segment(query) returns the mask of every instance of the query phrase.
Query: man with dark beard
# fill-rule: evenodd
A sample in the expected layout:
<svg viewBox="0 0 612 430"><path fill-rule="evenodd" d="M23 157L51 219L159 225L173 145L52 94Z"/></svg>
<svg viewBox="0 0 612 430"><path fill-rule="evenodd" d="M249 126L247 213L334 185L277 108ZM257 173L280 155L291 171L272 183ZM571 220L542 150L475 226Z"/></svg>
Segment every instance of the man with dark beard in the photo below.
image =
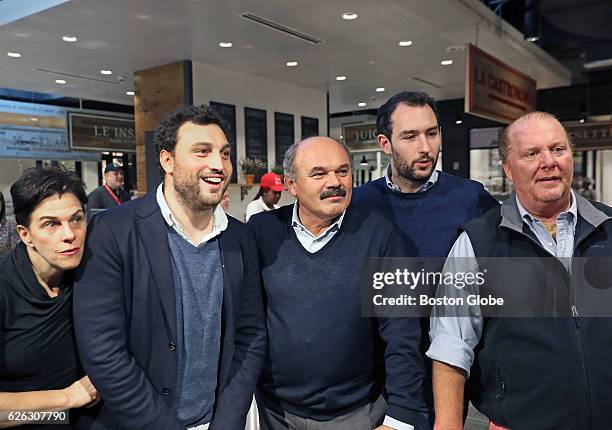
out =
<svg viewBox="0 0 612 430"><path fill-rule="evenodd" d="M232 173L231 148L219 116L206 106L185 106L163 120L157 130L155 146L164 180L156 191L94 218L75 287L74 311L77 341L83 364L104 401L95 429L154 429L164 430L205 429L242 430L262 364L265 348L265 331L256 246L252 235L246 226L225 214L218 205Z"/></svg>
<svg viewBox="0 0 612 430"><path fill-rule="evenodd" d="M457 237L459 227L469 220L498 205L497 201L486 191L480 183L435 170L442 142L441 128L434 100L425 92L402 92L392 97L380 107L377 117L378 142L384 152L392 158L384 177L366 184L354 190L354 202L377 211L394 222L399 229L415 243L421 257L445 257ZM423 319L422 353L428 350L428 319ZM425 398L433 408L433 397L429 382ZM425 363L427 374L431 376L431 361ZM441 269L431 266L431 270Z"/></svg>
<svg viewBox="0 0 612 430"><path fill-rule="evenodd" d="M351 206L352 179L349 154L346 147L328 137L310 137L290 147L286 152L283 165L288 190L297 200L296 204L254 215L250 220L259 250L268 329L268 353L256 393L262 430L303 429L328 430L378 430L427 428L427 417L423 400L423 358L419 353L420 328L418 318L364 318L361 313L361 268L372 258L406 256L410 248L390 222L380 215Z"/></svg>

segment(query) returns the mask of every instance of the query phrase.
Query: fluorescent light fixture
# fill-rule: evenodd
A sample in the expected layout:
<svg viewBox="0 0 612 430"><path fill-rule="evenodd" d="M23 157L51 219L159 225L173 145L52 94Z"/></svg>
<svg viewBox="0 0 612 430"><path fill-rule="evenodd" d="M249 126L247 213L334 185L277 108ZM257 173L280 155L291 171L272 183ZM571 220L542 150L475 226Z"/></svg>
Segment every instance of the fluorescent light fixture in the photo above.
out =
<svg viewBox="0 0 612 430"><path fill-rule="evenodd" d="M358 105L359 107L363 107L367 106L367 103L363 102L359 102Z"/></svg>
<svg viewBox="0 0 612 430"><path fill-rule="evenodd" d="M358 14L354 12L345 12L344 14L343 12L342 18L345 20L353 20L358 18Z"/></svg>
<svg viewBox="0 0 612 430"><path fill-rule="evenodd" d="M219 45L220 47L225 48L230 48L234 45L230 42L220 42Z"/></svg>
<svg viewBox="0 0 612 430"><path fill-rule="evenodd" d="M606 58L608 59L594 60L596 61L587 62L583 64L583 68L589 70L601 69L605 68L612 67L612 58Z"/></svg>
<svg viewBox="0 0 612 430"><path fill-rule="evenodd" d="M66 84L66 81L62 79L57 79L56 78L55 83L60 84Z"/></svg>
<svg viewBox="0 0 612 430"><path fill-rule="evenodd" d="M286 66L289 67L294 67L298 65L298 62L296 61L288 61L287 63L286 61Z"/></svg>
<svg viewBox="0 0 612 430"><path fill-rule="evenodd" d="M17 52L7 52L7 56L14 58L19 58L21 57L21 53Z"/></svg>
<svg viewBox="0 0 612 430"><path fill-rule="evenodd" d="M126 91L126 95L130 96L134 96L135 94L135 92L133 91Z"/></svg>
<svg viewBox="0 0 612 430"><path fill-rule="evenodd" d="M383 87L379 87L374 91L379 92L384 92L386 89Z"/></svg>
<svg viewBox="0 0 612 430"><path fill-rule="evenodd" d="M63 37L62 35L62 40L69 43L73 43L78 41L77 37L70 35L64 35Z"/></svg>
<svg viewBox="0 0 612 430"><path fill-rule="evenodd" d="M112 71L110 70L100 70L100 73L103 75L112 75Z"/></svg>
<svg viewBox="0 0 612 430"><path fill-rule="evenodd" d="M342 81L346 80L346 76L337 76L335 79L338 81Z"/></svg>
<svg viewBox="0 0 612 430"><path fill-rule="evenodd" d="M440 64L444 66L452 65L453 64L453 60L442 60Z"/></svg>
<svg viewBox="0 0 612 430"><path fill-rule="evenodd" d="M410 40L406 40L402 41L399 41L398 44L399 46L404 47L410 46L414 43Z"/></svg>

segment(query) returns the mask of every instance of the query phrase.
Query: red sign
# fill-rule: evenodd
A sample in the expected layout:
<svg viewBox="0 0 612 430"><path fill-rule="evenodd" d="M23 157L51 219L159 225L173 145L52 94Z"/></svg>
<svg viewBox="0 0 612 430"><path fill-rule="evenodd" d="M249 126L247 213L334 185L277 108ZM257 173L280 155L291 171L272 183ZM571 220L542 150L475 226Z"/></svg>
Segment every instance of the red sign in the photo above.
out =
<svg viewBox="0 0 612 430"><path fill-rule="evenodd" d="M536 109L536 81L483 51L468 43L466 49L466 75L465 98L465 112L480 116L504 123L509 123L523 115Z"/></svg>

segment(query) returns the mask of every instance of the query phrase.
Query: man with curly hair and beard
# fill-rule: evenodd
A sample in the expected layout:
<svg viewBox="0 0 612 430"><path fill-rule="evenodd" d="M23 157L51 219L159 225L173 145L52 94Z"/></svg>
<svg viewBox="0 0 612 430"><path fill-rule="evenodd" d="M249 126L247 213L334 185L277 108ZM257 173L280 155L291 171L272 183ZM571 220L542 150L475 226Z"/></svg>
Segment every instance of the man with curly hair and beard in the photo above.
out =
<svg viewBox="0 0 612 430"><path fill-rule="evenodd" d="M263 361L266 340L256 247L252 235L246 226L225 214L219 205L232 173L231 148L220 117L207 106L185 106L164 119L157 129L156 146L164 183L144 197L93 218L82 266L77 277L74 308L77 341L84 366L104 401L96 428L164 430L205 429L242 430Z"/></svg>

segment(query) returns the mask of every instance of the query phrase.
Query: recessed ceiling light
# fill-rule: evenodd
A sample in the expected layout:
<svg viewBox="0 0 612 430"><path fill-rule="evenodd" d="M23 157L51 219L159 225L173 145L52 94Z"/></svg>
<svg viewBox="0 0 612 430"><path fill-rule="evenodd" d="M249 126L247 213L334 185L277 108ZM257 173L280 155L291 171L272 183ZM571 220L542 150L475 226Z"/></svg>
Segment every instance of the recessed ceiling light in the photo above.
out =
<svg viewBox="0 0 612 430"><path fill-rule="evenodd" d="M134 96L135 94L135 92L133 91L126 91L126 95L130 96Z"/></svg>
<svg viewBox="0 0 612 430"><path fill-rule="evenodd" d="M70 35L64 35L63 37L62 35L62 40L66 42L71 43L77 42L77 37Z"/></svg>
<svg viewBox="0 0 612 430"><path fill-rule="evenodd" d="M458 119L455 121L457 125L463 124L461 123L464 122L460 119Z"/></svg>
<svg viewBox="0 0 612 430"><path fill-rule="evenodd" d="M346 80L346 76L337 76L336 79L338 81L342 81Z"/></svg>
<svg viewBox="0 0 612 430"><path fill-rule="evenodd" d="M442 60L440 64L444 66L451 65L453 64L453 60Z"/></svg>
<svg viewBox="0 0 612 430"><path fill-rule="evenodd" d="M225 48L229 48L233 46L234 45L230 42L220 42L219 45L220 47Z"/></svg>
<svg viewBox="0 0 612 430"><path fill-rule="evenodd" d="M398 45L404 47L410 46L414 43L410 40L406 40L402 41L400 41L399 40Z"/></svg>
<svg viewBox="0 0 612 430"><path fill-rule="evenodd" d="M30 117L30 121L35 122L39 121L39 119L35 117Z"/></svg>
<svg viewBox="0 0 612 430"><path fill-rule="evenodd" d="M60 84L66 84L66 81L62 79L57 79L56 78L55 83Z"/></svg>
<svg viewBox="0 0 612 430"><path fill-rule="evenodd" d="M526 40L530 42L535 42L539 40L539 37L535 36L533 37L528 37Z"/></svg>
<svg viewBox="0 0 612 430"><path fill-rule="evenodd" d="M286 66L290 67L294 67L298 65L298 62L296 61L288 61L287 63L286 61Z"/></svg>
<svg viewBox="0 0 612 430"><path fill-rule="evenodd" d="M384 92L385 90L385 88L383 87L378 87L377 89L376 87L376 92Z"/></svg>
<svg viewBox="0 0 612 430"><path fill-rule="evenodd" d="M353 20L358 18L358 14L354 12L345 12L344 14L343 12L342 18L345 20Z"/></svg>
<svg viewBox="0 0 612 430"><path fill-rule="evenodd" d="M363 107L367 106L367 103L363 102L359 102L358 105L359 107Z"/></svg>
<svg viewBox="0 0 612 430"><path fill-rule="evenodd" d="M112 75L112 71L110 70L100 70L100 73L103 75Z"/></svg>
<svg viewBox="0 0 612 430"><path fill-rule="evenodd" d="M7 52L7 56L14 58L19 58L21 57L21 53L17 52Z"/></svg>
<svg viewBox="0 0 612 430"><path fill-rule="evenodd" d="M583 118L582 118L578 121L582 124L585 123L585 119Z"/></svg>

